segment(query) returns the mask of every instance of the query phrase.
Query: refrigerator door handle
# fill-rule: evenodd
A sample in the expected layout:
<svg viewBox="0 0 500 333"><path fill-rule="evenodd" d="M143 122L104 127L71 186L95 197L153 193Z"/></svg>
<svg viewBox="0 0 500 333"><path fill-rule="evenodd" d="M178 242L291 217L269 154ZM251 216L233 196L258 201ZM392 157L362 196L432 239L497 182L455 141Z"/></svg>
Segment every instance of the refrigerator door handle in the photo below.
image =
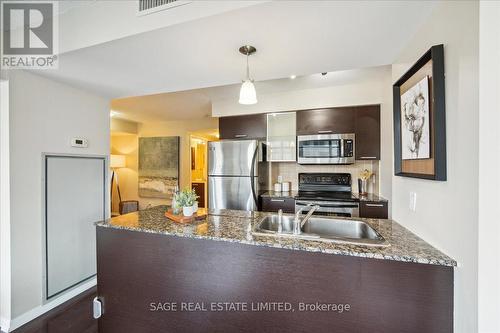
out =
<svg viewBox="0 0 500 333"><path fill-rule="evenodd" d="M255 207L258 208L258 204L257 195L255 189L255 168L256 160L258 152L259 147L257 143L257 147L252 158L252 161L250 173L251 186L252 194L254 199L255 205Z"/></svg>

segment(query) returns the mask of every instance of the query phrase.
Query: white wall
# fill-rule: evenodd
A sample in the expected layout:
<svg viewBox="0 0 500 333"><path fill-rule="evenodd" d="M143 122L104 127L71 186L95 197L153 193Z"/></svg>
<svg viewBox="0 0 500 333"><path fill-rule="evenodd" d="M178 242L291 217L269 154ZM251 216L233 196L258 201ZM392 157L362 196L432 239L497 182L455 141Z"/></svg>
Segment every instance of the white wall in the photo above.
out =
<svg viewBox="0 0 500 333"><path fill-rule="evenodd" d="M8 324L11 313L11 306L10 302L11 290L11 279L10 226L10 190L9 167L9 86L8 81L1 80L0 83L0 328L5 328Z"/></svg>
<svg viewBox="0 0 500 333"><path fill-rule="evenodd" d="M478 305L478 316L479 332L484 333L500 332L500 324L498 316L500 312L500 225L499 221L500 213L500 178L498 174L500 162L500 135L498 129L500 122L500 2L494 1L480 1L480 23L479 60L480 86L479 119L479 218Z"/></svg>
<svg viewBox="0 0 500 333"><path fill-rule="evenodd" d="M477 331L477 267L478 205L478 52L479 21L478 2L468 1L442 1L425 26L411 38L393 68L393 80L396 81L403 73L410 66L434 44L444 44L446 80L445 84L446 104L448 181L442 182L414 179L394 176L392 184L393 194L393 218L448 255L456 259L460 266L455 271L454 301L455 300L454 319L455 333L469 333ZM409 196L412 191L417 193L417 207L415 212L409 211Z"/></svg>
<svg viewBox="0 0 500 333"><path fill-rule="evenodd" d="M15 70L7 74L10 81L10 134L11 228L12 272L12 316L13 320L28 312L37 311L42 304L42 152L59 153L88 154L109 155L109 115L108 100L26 72ZM77 136L87 138L90 146L86 149L71 148L69 144L71 138Z"/></svg>
<svg viewBox="0 0 500 333"><path fill-rule="evenodd" d="M338 72L345 76L346 80L355 73L357 78L356 83L342 84L342 79L338 80L339 84L332 86L312 89L289 91L271 94L258 94L258 103L250 106L238 104L237 98L214 101L212 105L212 115L217 117L231 115L263 113L328 107L376 104L381 104L381 153L379 186L381 195L391 202L392 192L392 127L392 106L391 69L389 65L381 67ZM327 75L335 75L334 72ZM257 92L259 91L257 82Z"/></svg>

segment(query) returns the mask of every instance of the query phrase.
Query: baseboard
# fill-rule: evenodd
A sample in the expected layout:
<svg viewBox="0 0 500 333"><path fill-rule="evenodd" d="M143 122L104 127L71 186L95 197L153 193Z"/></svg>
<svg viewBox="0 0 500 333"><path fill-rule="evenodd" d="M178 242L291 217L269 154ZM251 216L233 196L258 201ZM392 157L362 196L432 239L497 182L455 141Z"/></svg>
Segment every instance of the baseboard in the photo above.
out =
<svg viewBox="0 0 500 333"><path fill-rule="evenodd" d="M3 333L7 333L9 329L10 325L10 321L6 318L0 318L0 332Z"/></svg>
<svg viewBox="0 0 500 333"><path fill-rule="evenodd" d="M90 280L75 288L70 290L53 300L35 308L7 322L4 324L2 321L2 330L4 326L9 330L5 332L10 332L20 327L38 317L58 306L74 297L91 288L97 285L97 281L95 277Z"/></svg>

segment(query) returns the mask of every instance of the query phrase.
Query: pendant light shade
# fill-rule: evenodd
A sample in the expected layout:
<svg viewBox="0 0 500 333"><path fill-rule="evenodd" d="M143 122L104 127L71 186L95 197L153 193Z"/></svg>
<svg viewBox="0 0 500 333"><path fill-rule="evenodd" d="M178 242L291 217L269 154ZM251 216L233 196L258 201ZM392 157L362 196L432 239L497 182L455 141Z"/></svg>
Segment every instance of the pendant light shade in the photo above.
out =
<svg viewBox="0 0 500 333"><path fill-rule="evenodd" d="M250 55L256 52L256 48L250 45L247 45L240 47L239 52L246 55L246 77L242 84L240 90L239 103L245 105L251 105L257 103L256 90L253 81L250 77L249 65L248 61L249 55Z"/></svg>
<svg viewBox="0 0 500 333"><path fill-rule="evenodd" d="M256 92L255 87L252 81L248 79L242 83L242 85L240 91L239 102L240 104L249 105L256 104L257 102Z"/></svg>

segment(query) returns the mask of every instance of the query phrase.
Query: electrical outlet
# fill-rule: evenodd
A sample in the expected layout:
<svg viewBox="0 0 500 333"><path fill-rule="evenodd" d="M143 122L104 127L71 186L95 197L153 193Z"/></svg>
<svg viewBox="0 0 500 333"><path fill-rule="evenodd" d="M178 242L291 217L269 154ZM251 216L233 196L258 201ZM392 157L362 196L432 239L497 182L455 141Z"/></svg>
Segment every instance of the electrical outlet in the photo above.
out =
<svg viewBox="0 0 500 333"><path fill-rule="evenodd" d="M415 192L410 192L409 208L411 212L412 211L415 212L416 210L417 193Z"/></svg>
<svg viewBox="0 0 500 333"><path fill-rule="evenodd" d="M278 175L277 180L278 183L282 183L283 181L283 177L280 175Z"/></svg>

